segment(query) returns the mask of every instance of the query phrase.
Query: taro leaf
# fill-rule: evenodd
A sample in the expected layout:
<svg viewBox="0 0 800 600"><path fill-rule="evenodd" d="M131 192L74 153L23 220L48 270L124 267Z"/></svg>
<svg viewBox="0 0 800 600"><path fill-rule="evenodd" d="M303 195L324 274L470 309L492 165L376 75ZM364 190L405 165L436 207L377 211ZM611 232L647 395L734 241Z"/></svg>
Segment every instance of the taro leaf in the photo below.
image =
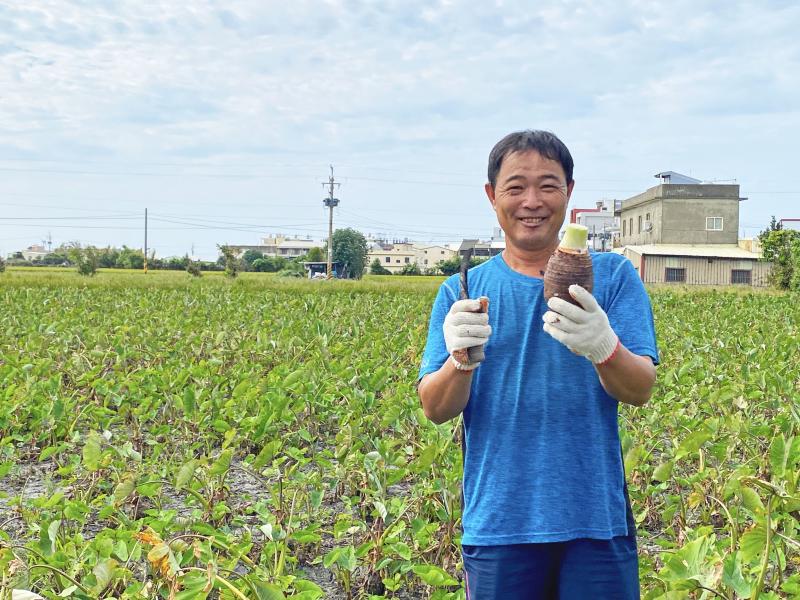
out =
<svg viewBox="0 0 800 600"><path fill-rule="evenodd" d="M756 491L744 485L739 490L744 506L752 513L757 515L764 513L764 506L761 499Z"/></svg>
<svg viewBox="0 0 800 600"><path fill-rule="evenodd" d="M211 591L207 589L209 583L207 574L195 572L189 573L180 581L183 587L182 591L174 595L174 600L204 600Z"/></svg>
<svg viewBox="0 0 800 600"><path fill-rule="evenodd" d="M221 453L211 466L208 473L212 476L220 476L225 474L229 470L233 454L232 449L227 449Z"/></svg>
<svg viewBox="0 0 800 600"><path fill-rule="evenodd" d="M445 571L439 567L434 565L414 565L413 572L428 585L434 587L454 586L459 585L458 581L451 576Z"/></svg>
<svg viewBox="0 0 800 600"><path fill-rule="evenodd" d="M100 436L97 433L93 432L88 436L83 449L83 453L82 457L84 466L90 471L95 471L100 468L101 448Z"/></svg>
<svg viewBox="0 0 800 600"><path fill-rule="evenodd" d="M99 594L108 587L114 578L117 565L117 561L113 559L109 558L95 565L92 571L96 579L96 583L93 589L93 592Z"/></svg>
<svg viewBox="0 0 800 600"><path fill-rule="evenodd" d="M674 463L671 461L667 461L657 466L652 475L652 480L659 482L664 482L669 480L671 476L673 468Z"/></svg>
<svg viewBox="0 0 800 600"><path fill-rule="evenodd" d="M259 470L272 461L281 444L281 440L274 440L264 445L262 449L256 457L253 463L253 468Z"/></svg>
<svg viewBox="0 0 800 600"><path fill-rule="evenodd" d="M50 522L47 527L42 526L40 532L39 548L43 555L47 557L52 556L56 551L56 545L58 529L61 522L60 520L55 520Z"/></svg>
<svg viewBox="0 0 800 600"><path fill-rule="evenodd" d="M766 529L763 523L760 523L743 534L740 540L740 554L743 561L748 564L753 564L762 554L766 546Z"/></svg>
<svg viewBox="0 0 800 600"><path fill-rule="evenodd" d="M183 464L178 471L176 478L175 488L178 490L182 489L190 483L194 475L198 462L196 459L191 459Z"/></svg>
<svg viewBox="0 0 800 600"><path fill-rule="evenodd" d="M692 580L698 583L702 578L704 562L711 545L711 536L704 536L687 543L664 561L665 565L661 575L666 581L678 582L685 580Z"/></svg>
<svg viewBox="0 0 800 600"><path fill-rule="evenodd" d="M676 452L675 459L680 459L699 450L708 440L710 440L713 434L707 427L703 426L697 431L684 438Z"/></svg>
<svg viewBox="0 0 800 600"><path fill-rule="evenodd" d="M390 550L405 560L410 560L412 555L410 547L406 544L402 542L397 542L390 545Z"/></svg>
<svg viewBox="0 0 800 600"><path fill-rule="evenodd" d="M431 466L436 457L438 449L435 444L431 444L424 449L419 455L416 460L413 467L416 472L424 472Z"/></svg>
<svg viewBox="0 0 800 600"><path fill-rule="evenodd" d="M182 405L185 416L191 421L194 417L196 406L196 397L194 389L191 387L187 387L184 391L182 399Z"/></svg>
<svg viewBox="0 0 800 600"><path fill-rule="evenodd" d="M782 584L781 589L782 591L786 592L794 597L800 596L800 574L795 573L791 576Z"/></svg>
<svg viewBox="0 0 800 600"><path fill-rule="evenodd" d="M132 475L128 475L121 481L117 485L114 490L114 499L116 504L120 504L134 492L136 487L136 478Z"/></svg>
<svg viewBox="0 0 800 600"><path fill-rule="evenodd" d="M723 568L722 583L735 592L739 598L744 600L750 598L751 592L751 585L745 581L741 571L741 559L738 552L726 557Z"/></svg>
<svg viewBox="0 0 800 600"><path fill-rule="evenodd" d="M773 439L769 449L769 460L772 470L773 477L781 477L784 475L789 457L788 452L791 448L791 444L787 444L784 437L776 435Z"/></svg>
<svg viewBox="0 0 800 600"><path fill-rule="evenodd" d="M285 596L282 591L277 585L256 580L251 580L252 584L255 589L258 600L285 600Z"/></svg>
<svg viewBox="0 0 800 600"><path fill-rule="evenodd" d="M8 462L0 463L0 479L6 476L10 471L14 464L12 461L6 461Z"/></svg>

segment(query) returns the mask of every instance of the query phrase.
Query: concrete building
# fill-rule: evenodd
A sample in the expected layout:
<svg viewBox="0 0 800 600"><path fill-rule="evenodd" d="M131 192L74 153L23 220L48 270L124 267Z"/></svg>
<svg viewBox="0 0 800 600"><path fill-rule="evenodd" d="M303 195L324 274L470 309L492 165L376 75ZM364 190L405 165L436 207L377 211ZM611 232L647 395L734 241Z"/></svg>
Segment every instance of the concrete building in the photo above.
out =
<svg viewBox="0 0 800 600"><path fill-rule="evenodd" d="M592 250L599 251L611 250L612 240L618 234L620 217L616 213L615 206L620 201L608 200L597 201L595 208L575 208L570 211L570 222L586 226L588 230L588 245Z"/></svg>
<svg viewBox="0 0 800 600"><path fill-rule="evenodd" d="M736 245L709 244L705 245L647 245L626 246L615 251L620 252L632 262L643 282L647 284L670 283L693 285L726 285L737 284L755 287L767 287L771 264L760 260L760 254L748 251Z"/></svg>
<svg viewBox="0 0 800 600"><path fill-rule="evenodd" d="M623 201L619 213L621 223L619 245L686 244L726 244L736 246L738 241L740 195L738 184L668 183L662 183L638 195ZM664 180L664 173L656 175ZM676 180L675 174L667 180Z"/></svg>
<svg viewBox="0 0 800 600"><path fill-rule="evenodd" d="M238 256L249 250L259 252L266 256L277 257L281 257L289 259L305 255L313 248L318 247L322 248L324 252L327 252L327 240L315 240L310 237L301 237L297 236L291 237L278 234L273 236L269 236L261 239L261 243L257 245L232 245L230 246Z"/></svg>
<svg viewBox="0 0 800 600"><path fill-rule="evenodd" d="M21 252L23 258L27 261L32 261L43 258L51 253L42 245L32 245L27 248Z"/></svg>
<svg viewBox="0 0 800 600"><path fill-rule="evenodd" d="M671 283L691 285L742 285L762 287L767 285L772 264L761 261L760 249L756 241L738 239L740 193L739 186L735 184L707 184L672 171L656 174L662 183L638 195L623 201L619 211L621 226L617 251L630 259L644 283Z"/></svg>
<svg viewBox="0 0 800 600"><path fill-rule="evenodd" d="M407 265L416 264L421 271L434 268L438 262L449 259L456 255L456 251L446 246L423 243L415 243L407 241L390 243L383 241L375 241L368 252L367 259L368 267L377 259L383 267L393 273L399 273Z"/></svg>
<svg viewBox="0 0 800 600"><path fill-rule="evenodd" d="M463 239L458 250L458 254L462 256L471 249L473 257L480 258L489 258L501 253L505 248L505 240L504 233L500 227L494 227L492 237L487 241L481 241L477 239Z"/></svg>

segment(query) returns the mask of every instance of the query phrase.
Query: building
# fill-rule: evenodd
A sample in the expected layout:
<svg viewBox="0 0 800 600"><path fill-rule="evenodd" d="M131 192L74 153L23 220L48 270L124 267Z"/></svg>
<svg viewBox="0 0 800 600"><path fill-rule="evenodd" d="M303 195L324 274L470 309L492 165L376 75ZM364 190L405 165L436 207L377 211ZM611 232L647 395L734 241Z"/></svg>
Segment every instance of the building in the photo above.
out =
<svg viewBox="0 0 800 600"><path fill-rule="evenodd" d="M414 243L407 240L400 242L388 242L379 240L372 243L367 256L367 264L370 265L377 259L383 267L393 273L400 273L407 265L416 264L421 271L434 268L438 262L449 259L456 255L456 251L446 246L421 243Z"/></svg>
<svg viewBox="0 0 800 600"><path fill-rule="evenodd" d="M599 251L611 250L612 240L619 231L619 222L620 218L616 213L617 204L622 204L618 201L604 200L596 202L596 208L573 208L570 212L570 223L575 223L586 226L588 230L588 245L592 250Z"/></svg>
<svg viewBox="0 0 800 600"><path fill-rule="evenodd" d="M620 245L684 244L727 244L737 246L738 240L740 195L738 184L668 183L663 183L622 202L619 214L621 224L619 241ZM663 172L656 177L664 178Z"/></svg>
<svg viewBox="0 0 800 600"><path fill-rule="evenodd" d="M309 236L304 238L299 236L288 237L281 234L262 238L260 245L230 245L229 247L233 249L237 256L241 256L245 252L249 250L261 253L265 256L276 257L281 257L289 259L305 255L313 248L318 247L326 251L327 247L327 240L314 240Z"/></svg>
<svg viewBox="0 0 800 600"><path fill-rule="evenodd" d="M477 239L463 239L459 247L458 254L463 257L467 252L471 252L473 257L480 258L489 258L494 256L503 252L505 248L505 240L504 233L500 227L494 227L492 237L487 241L481 241Z"/></svg>
<svg viewBox="0 0 800 600"><path fill-rule="evenodd" d="M761 255L736 246L711 244L701 245L630 245L618 250L632 262L645 284L664 283L674 283L690 285L725 285L738 284L756 287L766 287L768 283L771 264L760 260Z"/></svg>
<svg viewBox="0 0 800 600"><path fill-rule="evenodd" d="M645 283L677 283L691 285L723 285L738 284L758 287L767 286L771 263L762 262L758 245L738 238L740 193L739 185L707 183L670 171L655 175L662 183L622 202L618 215L621 223L618 252L629 258Z"/></svg>
<svg viewBox="0 0 800 600"><path fill-rule="evenodd" d="M21 252L23 259L27 261L33 261L46 257L50 252L44 246L40 245L32 245L27 248Z"/></svg>

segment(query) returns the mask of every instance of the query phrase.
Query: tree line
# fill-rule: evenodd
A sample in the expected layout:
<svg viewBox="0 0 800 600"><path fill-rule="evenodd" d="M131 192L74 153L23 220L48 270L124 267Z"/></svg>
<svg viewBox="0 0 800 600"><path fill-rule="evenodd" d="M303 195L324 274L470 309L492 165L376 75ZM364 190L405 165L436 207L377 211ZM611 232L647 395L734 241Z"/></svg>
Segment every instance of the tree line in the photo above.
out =
<svg viewBox="0 0 800 600"><path fill-rule="evenodd" d="M769 227L760 233L759 238L763 254L763 260L772 262L772 269L770 275L770 283L779 289L786 290L800 291L800 231L784 229L773 215Z"/></svg>

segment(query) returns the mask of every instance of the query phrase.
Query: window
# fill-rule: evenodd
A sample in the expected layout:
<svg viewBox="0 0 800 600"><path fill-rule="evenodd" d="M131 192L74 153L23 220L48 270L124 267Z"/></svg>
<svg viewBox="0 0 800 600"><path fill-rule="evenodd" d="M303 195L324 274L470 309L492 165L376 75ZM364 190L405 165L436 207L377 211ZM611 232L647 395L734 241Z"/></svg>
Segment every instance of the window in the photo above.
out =
<svg viewBox="0 0 800 600"><path fill-rule="evenodd" d="M741 284L752 285L752 270L734 269L731 272L731 284Z"/></svg>
<svg viewBox="0 0 800 600"><path fill-rule="evenodd" d="M442 249L440 252L441 255L444 255L445 253L444 249L443 251Z"/></svg>
<svg viewBox="0 0 800 600"><path fill-rule="evenodd" d="M391 262L391 259L388 255L385 259L386 264Z"/></svg>
<svg viewBox="0 0 800 600"><path fill-rule="evenodd" d="M425 265L428 265L428 259L425 259L424 262Z"/></svg>
<svg viewBox="0 0 800 600"><path fill-rule="evenodd" d="M651 214L649 213L647 213L645 219L645 221L651 221Z"/></svg>
<svg viewBox="0 0 800 600"><path fill-rule="evenodd" d="M633 221L632 216L629 220L629 235L633 235Z"/></svg>
<svg viewBox="0 0 800 600"><path fill-rule="evenodd" d="M638 217L638 228L637 233L641 233L642 229L642 217L640 214Z"/></svg>
<svg viewBox="0 0 800 600"><path fill-rule="evenodd" d="M623 237L626 236L626 221L623 220L622 225L622 235Z"/></svg>
<svg viewBox="0 0 800 600"><path fill-rule="evenodd" d="M706 231L723 231L723 217L706 217Z"/></svg>
<svg viewBox="0 0 800 600"><path fill-rule="evenodd" d="M405 264L409 264L410 263L410 259L409 257L405 257Z"/></svg>
<svg viewBox="0 0 800 600"><path fill-rule="evenodd" d="M677 268L665 267L665 281L669 283L682 283L686 281L686 268Z"/></svg>
<svg viewBox="0 0 800 600"><path fill-rule="evenodd" d="M401 262L399 258L397 260L396 258L396 263L400 264L399 263Z"/></svg>

